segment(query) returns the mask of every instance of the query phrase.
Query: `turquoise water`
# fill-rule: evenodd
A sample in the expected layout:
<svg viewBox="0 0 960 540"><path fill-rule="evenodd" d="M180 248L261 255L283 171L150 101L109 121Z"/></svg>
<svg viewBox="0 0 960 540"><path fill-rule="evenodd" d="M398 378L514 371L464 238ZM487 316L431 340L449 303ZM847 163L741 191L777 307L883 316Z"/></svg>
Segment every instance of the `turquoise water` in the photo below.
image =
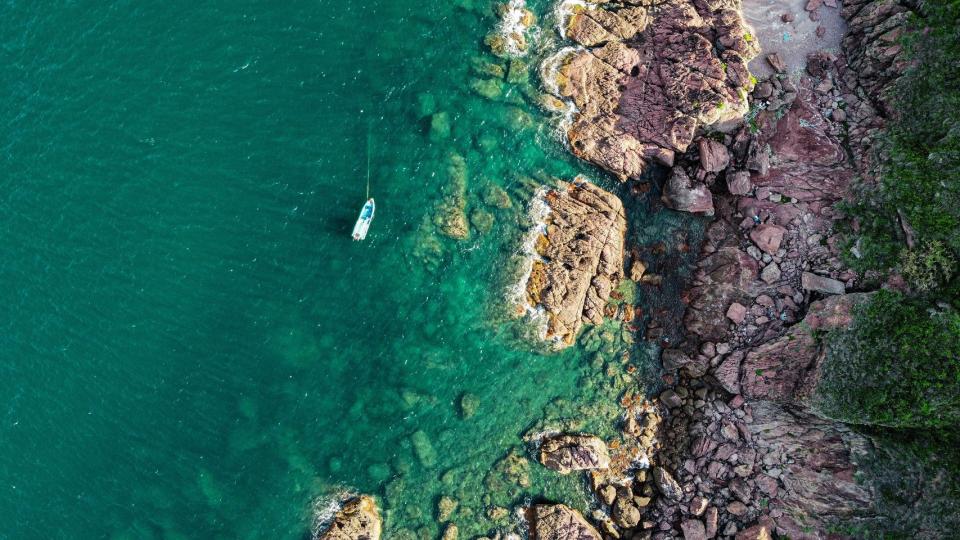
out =
<svg viewBox="0 0 960 540"><path fill-rule="evenodd" d="M537 496L562 497L582 507L587 499L578 477L559 477L532 463L505 476L489 473L507 452L525 455L521 434L543 419L578 418L573 426L613 435L614 399L625 387L621 349L647 374L645 347L627 348L612 324L599 354L595 330L588 346L546 356L525 345L503 299L533 185L585 171L612 189L610 180L569 158L555 135L555 123L534 107L538 82L495 82L502 94L490 100L474 91L490 64L508 65L489 54L482 40L495 23L491 3L457 1L286 2L6 2L0 9L0 89L0 235L2 239L0 339L0 538L304 538L317 512L345 490L374 493L383 507L389 537L437 535L436 501L443 494L461 501L453 518L466 538L510 523L489 519L486 511ZM456 174L466 179L466 206L479 224L493 216L492 230L457 242L438 234L431 220L441 201L457 194ZM377 213L367 242L351 243L349 231L364 199L368 133ZM638 235L652 237L684 222L671 212L656 220L639 215ZM512 198L510 209L483 203L492 186L502 187ZM464 419L460 398L467 394L477 413ZM430 123L437 112L445 112L450 130ZM533 2L537 15L547 14L548 2Z"/></svg>

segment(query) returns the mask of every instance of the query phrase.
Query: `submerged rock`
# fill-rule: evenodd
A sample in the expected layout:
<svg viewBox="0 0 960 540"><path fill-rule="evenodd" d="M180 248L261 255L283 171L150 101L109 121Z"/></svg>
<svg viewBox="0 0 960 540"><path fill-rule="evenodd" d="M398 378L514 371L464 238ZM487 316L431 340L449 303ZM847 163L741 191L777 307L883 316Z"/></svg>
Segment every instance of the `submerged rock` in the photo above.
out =
<svg viewBox="0 0 960 540"><path fill-rule="evenodd" d="M601 540L601 536L597 530L585 520L579 512L563 504L556 504L552 505L542 504L534 506L530 511L532 522L530 528L533 534L531 536L537 540Z"/></svg>
<svg viewBox="0 0 960 540"><path fill-rule="evenodd" d="M606 469L610 464L610 458L606 444L600 439L594 436L580 435L559 435L544 441L540 448L540 461L546 467L564 474L577 470Z"/></svg>
<svg viewBox="0 0 960 540"><path fill-rule="evenodd" d="M466 213L467 169L466 161L460 154L452 153L448 158L447 172L448 182L444 187L443 197L437 205L433 218L434 223L442 234L454 239L461 240L469 237L469 225Z"/></svg>
<svg viewBox="0 0 960 540"><path fill-rule="evenodd" d="M378 540L381 536L381 519L375 502L371 496L362 495L345 503L340 511L336 513L333 520L328 529L317 536L317 540Z"/></svg>
<svg viewBox="0 0 960 540"><path fill-rule="evenodd" d="M619 198L582 178L570 183L562 183L558 189L546 192L544 199L550 210L545 227L545 234L538 237L536 250L543 260L536 260L525 287L530 305L542 307L547 316L545 339L557 341L561 347L572 344L584 323L600 324L603 320L603 309L611 292L623 277L623 251L626 223L623 206Z"/></svg>

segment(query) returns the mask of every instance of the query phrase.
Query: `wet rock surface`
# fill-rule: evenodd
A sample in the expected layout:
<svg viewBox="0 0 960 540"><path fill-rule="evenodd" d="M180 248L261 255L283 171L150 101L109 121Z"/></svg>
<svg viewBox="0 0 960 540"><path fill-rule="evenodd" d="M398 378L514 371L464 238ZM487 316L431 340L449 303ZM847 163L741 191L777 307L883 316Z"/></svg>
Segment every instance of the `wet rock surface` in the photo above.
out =
<svg viewBox="0 0 960 540"><path fill-rule="evenodd" d="M536 540L602 540L601 535L590 523L586 521L580 513L563 504L539 504L529 510L531 525L531 539Z"/></svg>
<svg viewBox="0 0 960 540"><path fill-rule="evenodd" d="M624 255L623 250L626 221L622 204L618 197L583 179L568 183L563 183L556 189L547 191L543 197L550 210L545 226L545 234L540 235L536 243L536 250L541 259L534 262L526 287L529 305L543 308L546 315L546 338L564 346L571 344L584 323L600 324L603 320L603 309L611 292L624 276Z"/></svg>
<svg viewBox="0 0 960 540"><path fill-rule="evenodd" d="M547 439L540 446L540 462L546 467L564 474L577 470L606 469L610 464L610 458L606 444L597 437L585 435L559 435Z"/></svg>
<svg viewBox="0 0 960 540"><path fill-rule="evenodd" d="M336 513L332 522L326 530L317 536L317 540L379 540L381 536L382 525L380 516L375 502L372 497L363 495L345 502L341 510Z"/></svg>
<svg viewBox="0 0 960 540"><path fill-rule="evenodd" d="M649 10L632 2L612 2L576 13L568 23L567 37L588 48L571 55L562 65L557 83L560 97L571 99L578 111L567 133L574 154L602 167L624 179L640 175L649 163L654 161L670 166L676 154L688 150L698 128L707 125L720 126L740 119L747 110L747 94L754 88L746 63L760 51L739 11L739 1L733 0L706 2L681 0L657 4L656 9Z"/></svg>

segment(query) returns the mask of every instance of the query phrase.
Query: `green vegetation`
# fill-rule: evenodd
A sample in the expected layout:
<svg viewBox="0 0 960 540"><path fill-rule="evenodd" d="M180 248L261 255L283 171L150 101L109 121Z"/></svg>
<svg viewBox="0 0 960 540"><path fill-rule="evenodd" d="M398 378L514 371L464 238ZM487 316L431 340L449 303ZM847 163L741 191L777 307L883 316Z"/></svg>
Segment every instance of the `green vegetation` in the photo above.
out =
<svg viewBox="0 0 960 540"><path fill-rule="evenodd" d="M890 99L897 113L879 142L882 157L878 185L866 185L857 204L848 210L860 221L859 256L851 261L859 270L881 270L897 267L906 238L902 219L918 240L940 241L953 253L960 252L960 110L960 67L956 60L960 55L960 3L927 4L927 17L914 16L913 29L903 41L913 63L893 86Z"/></svg>
<svg viewBox="0 0 960 540"><path fill-rule="evenodd" d="M877 182L864 186L857 203L846 208L859 224L859 230L849 235L849 263L876 284L895 272L905 281L905 292L881 291L857 310L853 326L825 336L829 353L820 400L825 412L850 422L895 427L941 427L960 424L960 281L956 269L960 245L960 63L960 2L926 3L922 13L914 14L902 43L910 63L887 97L896 112L877 141Z"/></svg>
<svg viewBox="0 0 960 540"><path fill-rule="evenodd" d="M828 362L825 362L819 395L819 407L829 415L851 422L896 427L942 427L960 424L960 314L949 308L931 308L925 299L907 297L899 293L879 291L871 300L855 309L855 322L850 328L830 333L827 339Z"/></svg>
<svg viewBox="0 0 960 540"><path fill-rule="evenodd" d="M902 43L910 64L885 98L895 112L875 141L876 182L863 184L856 202L845 209L858 225L848 236L848 261L874 288L894 274L903 278L896 290L880 290L854 309L853 324L822 336L827 352L815 404L827 415L856 424L876 443L860 465L857 478L876 490L876 519L837 522L835 532L858 538L940 538L957 534L960 520L960 390L960 280L957 269L960 252L960 61L960 1L925 2L913 16Z"/></svg>

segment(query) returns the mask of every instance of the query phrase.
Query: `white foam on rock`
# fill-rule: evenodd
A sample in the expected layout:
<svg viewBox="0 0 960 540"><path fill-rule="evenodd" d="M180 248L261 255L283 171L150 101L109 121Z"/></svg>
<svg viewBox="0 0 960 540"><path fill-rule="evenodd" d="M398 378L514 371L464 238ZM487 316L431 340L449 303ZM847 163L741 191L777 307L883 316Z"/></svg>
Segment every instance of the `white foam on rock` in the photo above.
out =
<svg viewBox="0 0 960 540"><path fill-rule="evenodd" d="M554 16L556 20L557 30L561 37L566 39L566 29L569 23L569 20L577 10L595 9L596 5L585 0L561 0L554 6Z"/></svg>
<svg viewBox="0 0 960 540"><path fill-rule="evenodd" d="M530 48L526 40L527 33L532 29L523 23L528 11L525 0L509 0L505 8L500 21L497 26L497 32L501 35L504 40L507 53L511 56L515 56L519 57L527 54Z"/></svg>
<svg viewBox="0 0 960 540"><path fill-rule="evenodd" d="M311 538L316 539L329 527L337 513L343 508L343 502L348 500L357 496L357 493L350 490L345 490L331 496L321 496L314 499L311 504Z"/></svg>

